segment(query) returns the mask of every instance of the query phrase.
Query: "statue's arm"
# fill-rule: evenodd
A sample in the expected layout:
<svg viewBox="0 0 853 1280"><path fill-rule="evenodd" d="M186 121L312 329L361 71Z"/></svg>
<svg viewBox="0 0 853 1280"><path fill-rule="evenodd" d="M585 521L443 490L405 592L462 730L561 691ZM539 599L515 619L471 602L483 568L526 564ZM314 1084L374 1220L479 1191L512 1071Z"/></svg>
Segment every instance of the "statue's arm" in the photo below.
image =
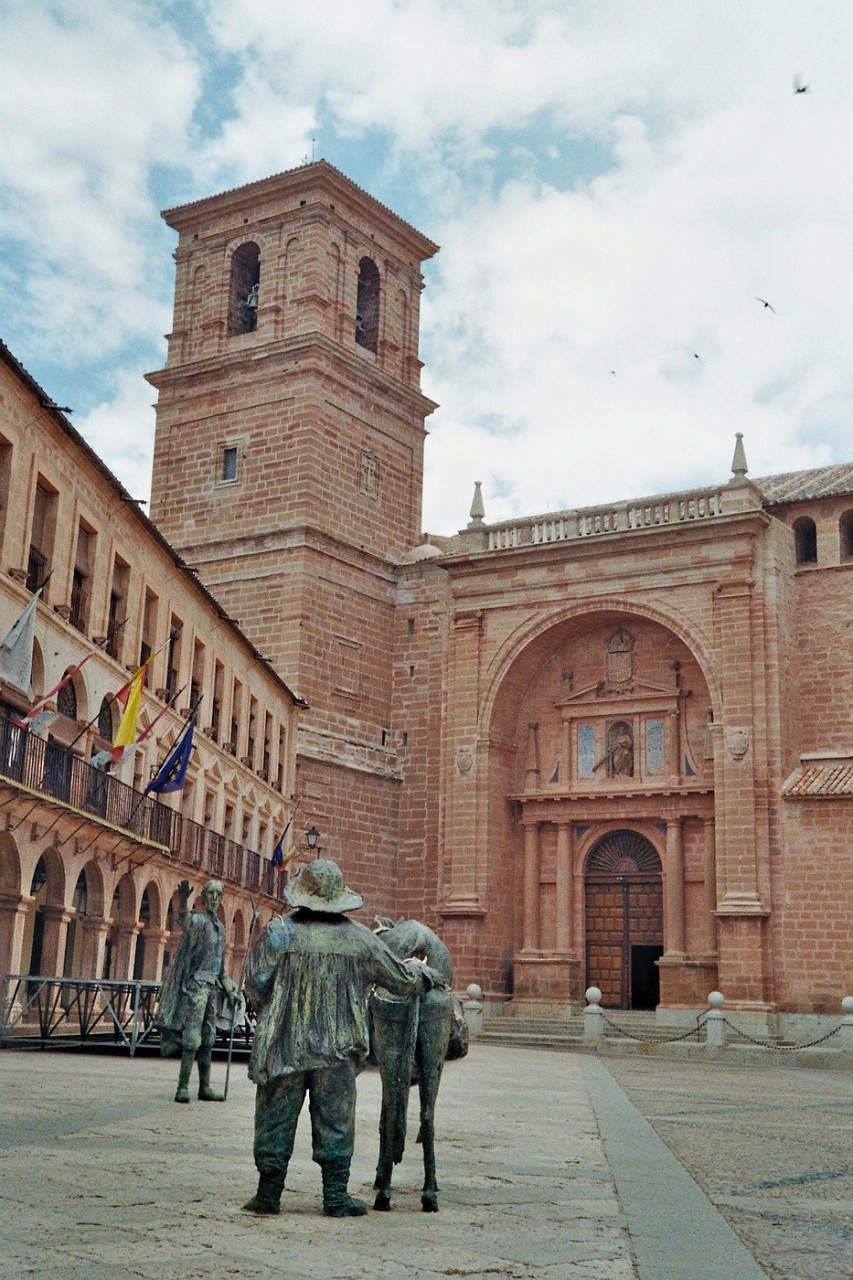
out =
<svg viewBox="0 0 853 1280"><path fill-rule="evenodd" d="M280 957L286 949L286 940L281 921L273 920L254 942L247 957L245 988L248 996L254 1006L260 1008L266 1003L272 992L276 971Z"/></svg>

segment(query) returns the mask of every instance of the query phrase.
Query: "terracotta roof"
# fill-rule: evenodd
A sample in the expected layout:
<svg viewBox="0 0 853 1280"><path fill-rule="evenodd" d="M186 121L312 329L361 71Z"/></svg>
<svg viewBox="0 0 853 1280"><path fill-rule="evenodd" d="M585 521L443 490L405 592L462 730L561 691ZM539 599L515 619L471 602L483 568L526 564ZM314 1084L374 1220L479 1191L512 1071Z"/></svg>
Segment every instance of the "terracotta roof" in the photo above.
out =
<svg viewBox="0 0 853 1280"><path fill-rule="evenodd" d="M807 500L848 493L853 494L853 463L849 462L805 470L792 472L757 479L752 482L762 491L768 505Z"/></svg>
<svg viewBox="0 0 853 1280"><path fill-rule="evenodd" d="M827 763L802 765L795 769L782 787L782 795L787 798L820 798L853 797L853 761L831 764Z"/></svg>

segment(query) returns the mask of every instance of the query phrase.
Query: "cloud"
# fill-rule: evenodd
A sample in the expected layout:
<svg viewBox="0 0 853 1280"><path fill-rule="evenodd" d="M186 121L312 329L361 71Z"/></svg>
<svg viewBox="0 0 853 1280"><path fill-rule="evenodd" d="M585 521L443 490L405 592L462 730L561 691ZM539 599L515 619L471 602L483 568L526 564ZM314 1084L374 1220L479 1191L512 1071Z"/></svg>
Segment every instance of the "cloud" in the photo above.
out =
<svg viewBox="0 0 853 1280"><path fill-rule="evenodd" d="M736 430L743 430L753 475L844 458L853 399L847 352L853 294L848 222L853 186L847 164L851 45L846 3L761 0L737 8L709 2L606 0L586 6L557 0L313 0L188 0L184 3L89 0L0 7L0 124L6 145L0 159L0 289L7 341L32 371L77 370L77 386L45 386L88 413L84 420L129 488L139 492L153 421L141 372L162 360L161 336L169 327L172 239L157 210L299 164L312 148L443 245L426 272L422 327L425 392L442 403L428 425L425 525L438 533L466 524L474 479L482 479L489 520L726 480ZM793 75L810 83L807 95L792 94Z"/></svg>

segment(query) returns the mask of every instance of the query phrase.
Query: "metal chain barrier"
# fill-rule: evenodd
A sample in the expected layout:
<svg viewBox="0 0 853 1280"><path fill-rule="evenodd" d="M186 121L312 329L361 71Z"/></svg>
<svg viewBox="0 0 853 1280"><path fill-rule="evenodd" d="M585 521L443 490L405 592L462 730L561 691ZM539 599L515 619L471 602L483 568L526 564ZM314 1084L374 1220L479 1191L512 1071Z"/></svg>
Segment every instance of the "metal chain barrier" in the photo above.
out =
<svg viewBox="0 0 853 1280"><path fill-rule="evenodd" d="M610 1019L602 1011L600 1015L605 1024L617 1031L622 1037L642 1043L657 1044L675 1043L698 1035L708 1015L698 1015L697 1020L697 1025L682 1034L670 1037L654 1036L642 1036L620 1027Z"/></svg>
<svg viewBox="0 0 853 1280"><path fill-rule="evenodd" d="M841 1028L837 1027L816 1039L802 1044L790 1045L778 1044L758 1039L743 1031L730 1022L725 1016L722 1020L729 1029L737 1035L757 1046L782 1052L791 1052L812 1047L822 1043L837 1035Z"/></svg>

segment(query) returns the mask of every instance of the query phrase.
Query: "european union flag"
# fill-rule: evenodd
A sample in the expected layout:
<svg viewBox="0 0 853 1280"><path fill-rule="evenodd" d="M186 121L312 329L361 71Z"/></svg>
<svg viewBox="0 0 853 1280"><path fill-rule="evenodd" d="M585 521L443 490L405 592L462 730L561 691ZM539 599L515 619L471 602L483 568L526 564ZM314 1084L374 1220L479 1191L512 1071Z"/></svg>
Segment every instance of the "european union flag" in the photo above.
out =
<svg viewBox="0 0 853 1280"><path fill-rule="evenodd" d="M184 785L188 766L193 746L194 726L195 722L193 717L155 776L145 788L145 794L152 792L163 794L181 790Z"/></svg>

